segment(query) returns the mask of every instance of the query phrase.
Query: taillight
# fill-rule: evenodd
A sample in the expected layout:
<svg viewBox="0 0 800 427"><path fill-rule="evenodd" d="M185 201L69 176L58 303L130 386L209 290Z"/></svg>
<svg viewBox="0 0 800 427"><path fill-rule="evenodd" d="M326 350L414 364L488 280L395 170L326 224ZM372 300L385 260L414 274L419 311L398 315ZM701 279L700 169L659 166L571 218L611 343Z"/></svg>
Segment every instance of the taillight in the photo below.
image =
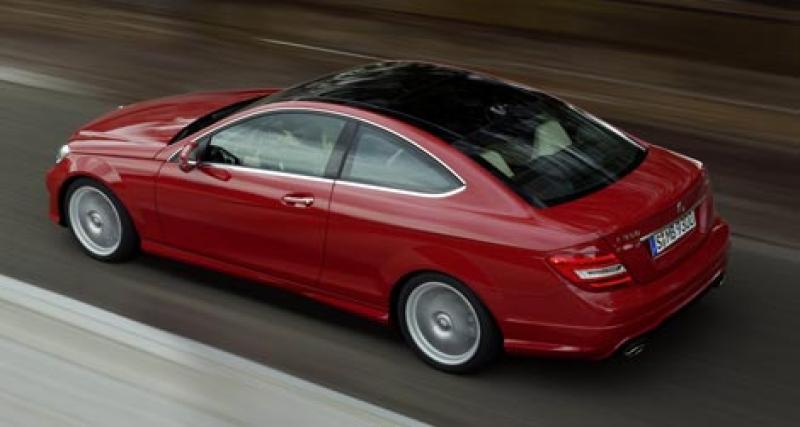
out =
<svg viewBox="0 0 800 427"><path fill-rule="evenodd" d="M563 276L572 283L585 289L592 290L604 290L631 284L632 278L616 255L612 253L596 254L576 253L578 254L564 254L554 255L547 258L548 262Z"/></svg>

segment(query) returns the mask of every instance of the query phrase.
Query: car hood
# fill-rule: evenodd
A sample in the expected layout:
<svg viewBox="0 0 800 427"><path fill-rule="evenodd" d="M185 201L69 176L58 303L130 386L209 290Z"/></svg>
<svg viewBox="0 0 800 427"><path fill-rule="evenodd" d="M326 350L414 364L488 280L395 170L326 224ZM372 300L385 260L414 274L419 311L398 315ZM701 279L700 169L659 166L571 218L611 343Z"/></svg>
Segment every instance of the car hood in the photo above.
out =
<svg viewBox="0 0 800 427"><path fill-rule="evenodd" d="M104 154L143 156L152 155L169 143L175 135L188 125L213 112L232 104L276 92L276 89L250 89L244 90L194 93L149 100L120 107L86 124L73 135L70 144L73 151Z"/></svg>

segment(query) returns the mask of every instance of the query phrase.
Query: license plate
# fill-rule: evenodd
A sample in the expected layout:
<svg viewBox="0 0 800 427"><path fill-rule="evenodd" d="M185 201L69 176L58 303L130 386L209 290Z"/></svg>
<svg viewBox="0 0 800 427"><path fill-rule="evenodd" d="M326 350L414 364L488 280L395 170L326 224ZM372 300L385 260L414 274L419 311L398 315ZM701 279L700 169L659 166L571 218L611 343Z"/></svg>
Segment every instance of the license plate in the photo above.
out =
<svg viewBox="0 0 800 427"><path fill-rule="evenodd" d="M689 213L680 218L656 232L648 238L649 247L652 255L657 256L695 228L696 226L696 220L694 211L690 211Z"/></svg>

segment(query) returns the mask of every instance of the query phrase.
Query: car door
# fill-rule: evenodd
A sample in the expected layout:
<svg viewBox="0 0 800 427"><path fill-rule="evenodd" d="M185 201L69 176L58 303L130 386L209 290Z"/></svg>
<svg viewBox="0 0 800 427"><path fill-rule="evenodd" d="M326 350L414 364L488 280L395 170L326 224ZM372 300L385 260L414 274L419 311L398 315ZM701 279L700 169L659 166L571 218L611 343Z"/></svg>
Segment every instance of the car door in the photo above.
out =
<svg viewBox="0 0 800 427"><path fill-rule="evenodd" d="M348 120L342 117L321 113L301 111L281 111L245 118L201 138L197 150L197 167L185 172L174 162L167 162L160 171L157 186L157 209L166 243L173 247L268 274L277 280L302 285L314 284L318 278L322 262L326 223L333 183L328 171L338 169L335 146L348 124Z"/></svg>

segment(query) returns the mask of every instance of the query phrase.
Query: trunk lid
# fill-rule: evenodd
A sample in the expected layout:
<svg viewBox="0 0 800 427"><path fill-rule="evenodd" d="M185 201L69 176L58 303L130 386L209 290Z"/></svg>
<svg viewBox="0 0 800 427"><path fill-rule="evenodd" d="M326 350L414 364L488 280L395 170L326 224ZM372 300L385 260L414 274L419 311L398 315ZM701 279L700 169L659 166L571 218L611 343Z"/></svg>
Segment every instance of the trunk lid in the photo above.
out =
<svg viewBox="0 0 800 427"><path fill-rule="evenodd" d="M713 218L713 207L704 168L700 162L656 146L651 145L643 162L634 170L620 180L601 190L578 199L542 211L552 218L587 231L593 230L606 242L623 262L635 280L641 283L648 282L692 253L702 241L710 226ZM697 226L656 257L652 256L648 243L642 239L685 215L693 208L695 212Z"/></svg>

